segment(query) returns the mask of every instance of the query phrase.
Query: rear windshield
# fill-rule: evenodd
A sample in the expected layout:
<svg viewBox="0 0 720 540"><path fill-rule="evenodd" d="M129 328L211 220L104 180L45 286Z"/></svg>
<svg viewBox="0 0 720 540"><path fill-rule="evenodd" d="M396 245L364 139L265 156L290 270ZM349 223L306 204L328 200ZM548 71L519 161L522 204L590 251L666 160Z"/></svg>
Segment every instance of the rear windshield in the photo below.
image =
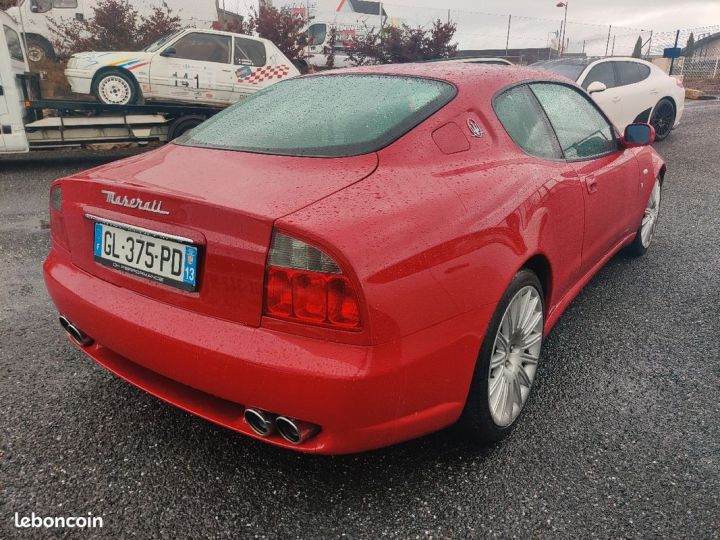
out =
<svg viewBox="0 0 720 540"><path fill-rule="evenodd" d="M386 146L417 125L450 101L456 94L456 88L449 83L423 78L385 75L347 74L296 78L275 84L228 108L176 140L176 144L292 156L335 157L358 155L374 151Z"/></svg>
<svg viewBox="0 0 720 540"><path fill-rule="evenodd" d="M589 65L590 61L583 59L568 59L566 60L549 60L537 62L531 65L532 68L547 70L566 77L574 81L578 79L586 67Z"/></svg>

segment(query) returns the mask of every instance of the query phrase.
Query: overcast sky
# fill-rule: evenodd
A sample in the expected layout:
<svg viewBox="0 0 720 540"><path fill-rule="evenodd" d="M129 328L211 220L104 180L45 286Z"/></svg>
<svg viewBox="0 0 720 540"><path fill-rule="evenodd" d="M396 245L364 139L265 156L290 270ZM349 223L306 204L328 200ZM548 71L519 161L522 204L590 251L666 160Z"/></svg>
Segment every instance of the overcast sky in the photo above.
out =
<svg viewBox="0 0 720 540"><path fill-rule="evenodd" d="M693 29L696 40L710 33L720 32L720 0L569 0L567 38L569 42L568 51L599 55L609 54L626 55L631 53L638 37L642 36L645 52L650 49L653 54L661 54L663 48L674 46L675 29ZM392 23L406 23L412 26L428 26L436 19L446 20L450 9L450 17L457 25L455 39L461 49L505 49L507 35L508 15L513 14L508 48L541 48L553 45L553 35L559 28L565 11L555 6L558 0L390 0L382 4ZM272 0L276 6L291 4L310 5L312 14L319 16L319 12L333 13L340 0ZM257 4L257 0L220 0L230 11L246 12L249 7ZM684 46L690 31L681 33L679 45ZM171 5L194 1L209 0L172 0Z"/></svg>
<svg viewBox="0 0 720 540"><path fill-rule="evenodd" d="M568 19L579 22L625 26L661 30L672 30L682 27L699 27L720 25L720 0L569 0ZM393 0L388 4L409 5L423 7L440 7L454 9L480 11L488 13L521 15L541 18L562 19L563 9L555 7L557 0L441 0Z"/></svg>
<svg viewBox="0 0 720 540"><path fill-rule="evenodd" d="M573 21L606 25L614 25L661 30L673 30L681 27L688 28L720 25L720 0L569 0L568 18ZM563 10L554 6L558 0L391 0L386 3L388 13L392 15L391 5L415 6L420 8L469 10L487 13L505 14L561 20ZM251 0L225 0L228 8L237 6L240 10L258 2ZM340 0L310 0L311 3L335 4ZM200 0L170 0L171 4ZM293 0L275 0L276 5L284 2Z"/></svg>

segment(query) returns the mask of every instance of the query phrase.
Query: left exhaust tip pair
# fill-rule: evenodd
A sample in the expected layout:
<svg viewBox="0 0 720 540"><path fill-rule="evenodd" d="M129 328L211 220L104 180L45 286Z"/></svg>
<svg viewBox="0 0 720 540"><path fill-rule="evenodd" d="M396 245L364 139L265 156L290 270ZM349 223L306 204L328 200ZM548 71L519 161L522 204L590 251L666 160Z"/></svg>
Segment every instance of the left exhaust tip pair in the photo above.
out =
<svg viewBox="0 0 720 540"><path fill-rule="evenodd" d="M86 334L65 317L62 314L59 318L60 324L72 340L81 347L86 347L92 344L94 340Z"/></svg>
<svg viewBox="0 0 720 540"><path fill-rule="evenodd" d="M277 415L259 409L251 408L247 408L244 413L244 419L254 432L263 437L267 437L277 432L284 439L293 444L300 444L316 435L320 429L317 425L291 418L286 416Z"/></svg>

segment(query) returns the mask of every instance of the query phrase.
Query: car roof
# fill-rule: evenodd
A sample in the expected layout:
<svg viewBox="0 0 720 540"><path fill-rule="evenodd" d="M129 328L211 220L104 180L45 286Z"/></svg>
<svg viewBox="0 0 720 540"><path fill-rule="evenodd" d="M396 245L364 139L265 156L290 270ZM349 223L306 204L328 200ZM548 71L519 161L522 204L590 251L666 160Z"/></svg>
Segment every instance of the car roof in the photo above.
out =
<svg viewBox="0 0 720 540"><path fill-rule="evenodd" d="M458 57L446 58L442 58L422 61L429 63L444 62L467 63L501 63L504 65L513 65L512 62L502 58L496 57L467 56L466 56L456 56Z"/></svg>
<svg viewBox="0 0 720 540"><path fill-rule="evenodd" d="M256 36L248 35L235 32L231 32L219 30L204 28L196 28L188 27L180 30L185 33L204 33L230 36L241 37L257 41L268 43L273 43L270 40Z"/></svg>
<svg viewBox="0 0 720 540"><path fill-rule="evenodd" d="M593 63L601 61L629 61L652 65L652 63L640 58L625 56L619 56L603 57L600 56L596 57L567 57L545 60L541 60L531 65L544 65L544 66L557 64L574 65L582 66L583 65L588 66Z"/></svg>
<svg viewBox="0 0 720 540"><path fill-rule="evenodd" d="M559 58L540 60L530 65L546 66L555 65L565 65L586 66L594 62L604 58L586 57L562 57L564 58Z"/></svg>
<svg viewBox="0 0 720 540"><path fill-rule="evenodd" d="M432 63L417 62L419 63L392 64L356 67L327 71L313 76L332 76L346 74L370 74L408 76L429 78L447 81L459 88L470 85L483 91L493 93L507 86L525 81L535 80L556 81L567 83L568 79L554 73L547 71L518 66L511 69L504 65L477 63L440 62Z"/></svg>

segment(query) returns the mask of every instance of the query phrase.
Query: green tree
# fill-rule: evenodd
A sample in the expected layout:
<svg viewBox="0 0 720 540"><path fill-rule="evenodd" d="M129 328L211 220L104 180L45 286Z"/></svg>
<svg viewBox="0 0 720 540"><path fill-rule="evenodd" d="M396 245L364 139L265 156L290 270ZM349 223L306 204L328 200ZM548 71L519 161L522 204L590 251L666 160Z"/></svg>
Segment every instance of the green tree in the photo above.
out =
<svg viewBox="0 0 720 540"><path fill-rule="evenodd" d="M638 36L632 55L633 58L641 58L642 56L642 37Z"/></svg>
<svg viewBox="0 0 720 540"><path fill-rule="evenodd" d="M695 45L695 41L694 34L691 32L688 39L686 44L684 56L689 58L690 56L691 58L694 53Z"/></svg>
<svg viewBox="0 0 720 540"><path fill-rule="evenodd" d="M324 52L326 55L326 66L331 69L335 66L335 51L337 40L337 29L335 25L330 27L328 37L328 45L324 48Z"/></svg>
<svg viewBox="0 0 720 540"><path fill-rule="evenodd" d="M385 27L379 31L374 32L368 29L358 37L353 37L348 47L348 56L351 63L355 65L401 63L453 57L456 52L457 44L451 42L456 30L456 24L437 20L430 29L406 25Z"/></svg>
<svg viewBox="0 0 720 540"><path fill-rule="evenodd" d="M259 36L273 42L283 53L290 60L294 62L302 59L304 55L304 45L303 39L306 35L301 31L306 21L300 14L294 13L287 7L277 8L262 1L257 12L252 15L252 25Z"/></svg>
<svg viewBox="0 0 720 540"><path fill-rule="evenodd" d="M93 16L82 20L75 19L56 22L49 20L50 29L56 37L53 44L55 49L59 54L64 55L87 51L133 51L142 49L162 36L180 29L180 17L174 14L166 2L153 8L147 16L139 15L138 11L132 7L128 0L100 0L94 8Z"/></svg>

